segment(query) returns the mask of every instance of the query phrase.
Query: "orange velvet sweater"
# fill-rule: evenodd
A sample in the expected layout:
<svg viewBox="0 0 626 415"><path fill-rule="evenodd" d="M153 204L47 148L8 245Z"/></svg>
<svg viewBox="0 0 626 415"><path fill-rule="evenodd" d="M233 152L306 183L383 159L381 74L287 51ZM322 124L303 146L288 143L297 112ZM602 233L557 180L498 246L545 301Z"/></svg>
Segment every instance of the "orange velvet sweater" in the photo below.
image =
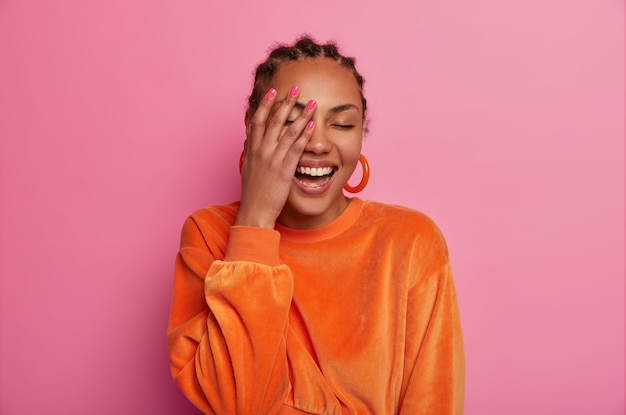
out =
<svg viewBox="0 0 626 415"><path fill-rule="evenodd" d="M408 209L353 198L339 218L324 227L304 231L285 228L277 224L275 230L233 225L238 209L238 203L201 209L189 217L183 226L180 250L176 261L173 300L168 330L168 343L172 375L187 397L206 414L381 414L434 415L463 414L464 356L458 308L445 241L434 223L421 213Z"/></svg>

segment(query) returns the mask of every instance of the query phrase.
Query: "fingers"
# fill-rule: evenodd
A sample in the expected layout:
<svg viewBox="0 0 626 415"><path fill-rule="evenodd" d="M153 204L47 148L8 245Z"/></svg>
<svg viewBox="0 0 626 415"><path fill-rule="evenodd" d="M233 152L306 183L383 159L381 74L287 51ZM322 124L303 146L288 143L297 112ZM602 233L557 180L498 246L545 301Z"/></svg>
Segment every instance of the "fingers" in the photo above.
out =
<svg viewBox="0 0 626 415"><path fill-rule="evenodd" d="M286 139L288 145L292 144L300 136L315 110L316 106L315 101L310 101L306 104L298 101L300 91L297 86L293 86L287 94L284 99L278 102L275 100L277 92L273 88L268 91L259 104L259 106L253 116L247 133L253 147L258 147L265 140L267 145L271 145Z"/></svg>
<svg viewBox="0 0 626 415"><path fill-rule="evenodd" d="M268 117L271 112L277 92L274 88L270 88L270 89L261 100L246 129L247 138L251 145L256 144L256 142L262 141L265 131L265 127Z"/></svg>
<svg viewBox="0 0 626 415"><path fill-rule="evenodd" d="M297 89L296 94L291 97L296 101L294 104L289 103L291 110L289 117L284 125L280 127L282 133L276 145L276 152L282 159L288 172L294 170L305 148L313 133L315 122L311 119L316 108L316 102L312 99L305 105L297 100ZM280 114L274 114L277 118L276 125L281 119ZM269 128L275 128L271 121ZM290 95L295 91L292 87Z"/></svg>
<svg viewBox="0 0 626 415"><path fill-rule="evenodd" d="M266 127L267 119L271 113L274 105L277 92L274 88L270 88L260 101L253 115L246 124L246 139L244 143L244 152L246 155L252 150L256 150L263 141Z"/></svg>
<svg viewBox="0 0 626 415"><path fill-rule="evenodd" d="M300 135L292 142L286 139L282 139L279 143L278 147L285 152L284 161L286 165L291 167L291 171L295 169L305 148L313 133L315 126L314 120L309 120Z"/></svg>

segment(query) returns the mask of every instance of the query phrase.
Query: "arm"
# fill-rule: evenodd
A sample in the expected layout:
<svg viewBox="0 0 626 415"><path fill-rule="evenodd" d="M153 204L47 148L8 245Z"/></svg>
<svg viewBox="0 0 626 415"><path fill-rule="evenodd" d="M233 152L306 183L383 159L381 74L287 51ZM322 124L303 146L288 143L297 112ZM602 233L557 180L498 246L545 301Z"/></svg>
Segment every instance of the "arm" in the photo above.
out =
<svg viewBox="0 0 626 415"><path fill-rule="evenodd" d="M286 349L287 318L292 296L293 284L289 269L278 261L279 235L277 231L241 226L232 227L224 261L217 260L194 220L189 218L183 227L181 247L176 263L173 300L168 331L168 343L172 375L190 401L207 414L269 414L277 412L289 389Z"/></svg>
<svg viewBox="0 0 626 415"><path fill-rule="evenodd" d="M298 99L298 88L294 87L280 103L275 103L276 90L270 89L263 98L254 114L246 114L246 131L245 154L242 172L242 190L241 201L234 226L230 228L230 236L211 234L210 238L229 239L224 259L220 261L192 218L185 224L175 272L174 298L168 331L169 348L172 374L189 399L206 413L235 414L276 414L289 389L286 343L289 310L293 291L293 280L289 269L279 262L279 233L272 228L288 197L295 169L304 147L312 134L314 124L310 121L316 105L312 100L291 125L285 123Z"/></svg>
<svg viewBox="0 0 626 415"><path fill-rule="evenodd" d="M181 247L176 263L174 296L168 331L168 340L172 374L189 399L206 413L235 414L276 414L289 389L286 343L288 317L293 291L293 280L289 269L278 261L280 234L272 228L288 197L297 163L315 127L311 120L316 104L313 100L288 127L285 123L298 99L299 90L295 85L280 103L275 102L277 91L271 88L263 98L254 114L246 114L246 136L241 200L234 226L230 228L230 237L208 231L209 239L229 240L223 261L218 258L193 219L188 220L183 229Z"/></svg>
<svg viewBox="0 0 626 415"><path fill-rule="evenodd" d="M407 309L407 333L404 375L401 394L401 415L463 415L465 372L465 363L459 311L454 284L443 237L438 240L428 254L421 257L419 262L425 264L420 270L422 276L409 291Z"/></svg>

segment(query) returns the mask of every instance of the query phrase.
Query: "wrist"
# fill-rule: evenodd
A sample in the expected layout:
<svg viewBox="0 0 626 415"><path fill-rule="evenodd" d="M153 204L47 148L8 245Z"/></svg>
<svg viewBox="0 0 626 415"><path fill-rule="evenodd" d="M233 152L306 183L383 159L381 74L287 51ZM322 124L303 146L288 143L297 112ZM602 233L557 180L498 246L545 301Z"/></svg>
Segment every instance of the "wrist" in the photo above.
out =
<svg viewBox="0 0 626 415"><path fill-rule="evenodd" d="M234 225L239 226L245 226L262 228L274 230L275 226L276 219L268 218L264 218L258 215L248 215L244 214L240 211L235 221Z"/></svg>

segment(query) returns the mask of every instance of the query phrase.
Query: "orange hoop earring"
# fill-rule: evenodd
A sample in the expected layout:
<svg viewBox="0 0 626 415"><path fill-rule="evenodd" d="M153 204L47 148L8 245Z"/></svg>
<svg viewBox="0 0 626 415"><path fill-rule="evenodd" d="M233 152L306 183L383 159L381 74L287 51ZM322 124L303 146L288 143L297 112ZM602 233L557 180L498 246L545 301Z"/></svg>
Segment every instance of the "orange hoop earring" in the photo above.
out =
<svg viewBox="0 0 626 415"><path fill-rule="evenodd" d="M244 151L242 151L239 161L239 170L240 174L242 173L242 169L244 160Z"/></svg>
<svg viewBox="0 0 626 415"><path fill-rule="evenodd" d="M362 167L363 176L360 182L357 186L353 187L347 183L343 186L345 190L351 193L357 193L363 190L366 186L369 180L370 172L369 164L366 158L361 154L359 157L359 162L361 163Z"/></svg>

